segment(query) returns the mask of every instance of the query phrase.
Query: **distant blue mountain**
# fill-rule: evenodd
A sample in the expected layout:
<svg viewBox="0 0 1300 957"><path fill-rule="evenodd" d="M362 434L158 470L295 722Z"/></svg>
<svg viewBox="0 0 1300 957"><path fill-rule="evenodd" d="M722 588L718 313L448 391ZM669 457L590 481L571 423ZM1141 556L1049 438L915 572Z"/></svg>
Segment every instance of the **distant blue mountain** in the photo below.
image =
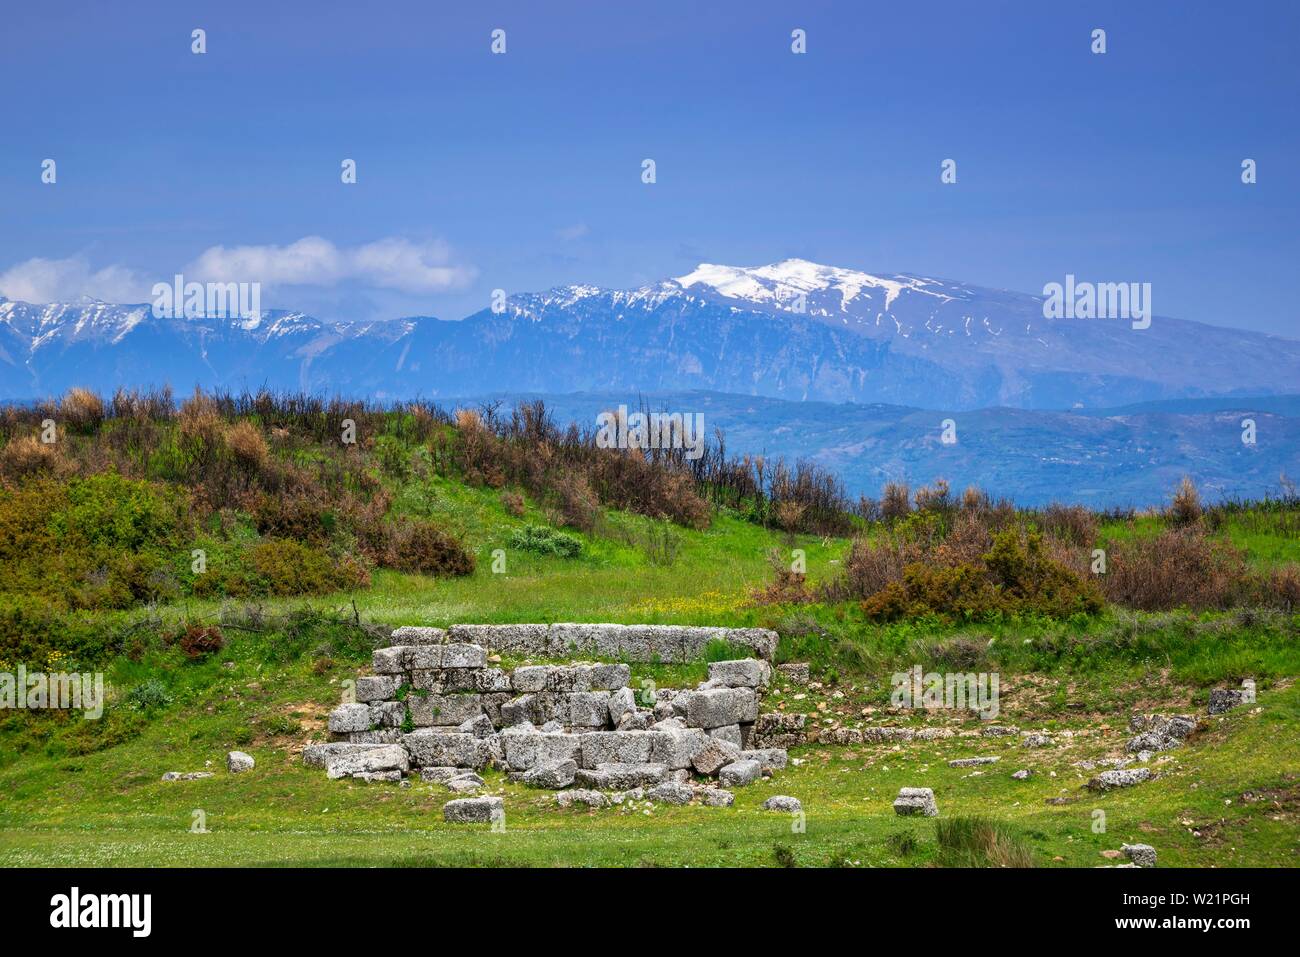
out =
<svg viewBox="0 0 1300 957"><path fill-rule="evenodd" d="M1102 507L1150 507L1166 504L1184 474L1193 478L1208 499L1278 497L1283 491L1281 476L1300 481L1300 395L1214 402L1211 408L1182 410L1184 402L1154 403L1150 409L1091 410L1086 413L998 408L968 411L937 411L895 406L799 402L707 392L640 394L618 393L547 395L510 393L459 399L449 404L472 407L487 402L543 398L558 422L594 426L598 413L626 405L631 409L704 413L706 430L723 429L729 452L812 459L838 475L852 493L877 497L885 481L900 480L916 486L944 477L957 492L970 484L1028 506L1056 501ZM1255 445L1242 443L1242 418L1255 421ZM943 420L951 418L956 428L956 444L942 443Z"/></svg>
<svg viewBox="0 0 1300 957"><path fill-rule="evenodd" d="M40 305L0 300L0 399L25 400L83 386L107 393L122 385L292 390L390 400L533 392L557 398L558 410L580 418L643 394L700 405L736 451L810 457L841 474L853 489L874 494L886 479L973 483L1029 503L1058 499L1096 504L1158 504L1184 473L1197 478L1213 494L1251 496L1277 490L1280 472L1299 476L1300 341L1157 316L1142 330L1120 319L1047 319L1042 297L911 275L881 276L797 260L750 268L706 264L683 276L627 291L577 285L509 296L501 312L484 310L456 323L424 317L361 323L325 322L297 312L271 311L255 319L155 318L149 306L88 302ZM1240 418L1249 411L1258 421L1256 446L1240 442ZM957 445L940 444L939 423L949 416L958 423Z"/></svg>
<svg viewBox="0 0 1300 957"><path fill-rule="evenodd" d="M1119 319L1044 319L1042 297L906 275L882 276L795 260L754 268L702 265L690 274L629 291L580 285L510 296L499 314L486 309L456 323L424 318L362 323L325 322L295 312L273 311L257 320L153 318L149 307L88 303L41 305L0 301L0 399L56 394L75 384L110 392L115 386L169 383L179 391L194 387L298 389L382 398L435 397L505 389L559 393L588 390L708 390L787 399L890 404L966 410L997 406L1028 409L1103 408L1155 400L1294 393L1300 385L1300 341L1157 316L1146 330Z"/></svg>

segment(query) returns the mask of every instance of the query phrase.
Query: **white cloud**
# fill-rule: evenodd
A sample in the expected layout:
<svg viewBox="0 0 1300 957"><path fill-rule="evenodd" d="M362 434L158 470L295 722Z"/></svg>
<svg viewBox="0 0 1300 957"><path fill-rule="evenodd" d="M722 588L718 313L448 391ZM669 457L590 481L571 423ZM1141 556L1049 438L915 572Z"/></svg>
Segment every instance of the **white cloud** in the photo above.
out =
<svg viewBox="0 0 1300 957"><path fill-rule="evenodd" d="M112 265L94 271L80 256L64 259L33 258L17 264L0 274L0 294L10 299L34 303L41 303L74 301L83 296L119 303L135 303L149 301L151 282L124 266Z"/></svg>
<svg viewBox="0 0 1300 957"><path fill-rule="evenodd" d="M566 241L573 241L585 237L589 232L588 226L584 223L577 223L557 230L556 235L559 238Z"/></svg>
<svg viewBox="0 0 1300 957"><path fill-rule="evenodd" d="M183 270L188 280L230 282L259 282L265 285L304 285L331 286L347 280L356 280L372 287L414 293L436 292L463 287L473 280L477 271L472 267L453 263L450 248L443 241L417 243L401 238L388 238L354 247L342 248L319 236L309 236L285 246L268 245L231 247L217 246L207 249Z"/></svg>

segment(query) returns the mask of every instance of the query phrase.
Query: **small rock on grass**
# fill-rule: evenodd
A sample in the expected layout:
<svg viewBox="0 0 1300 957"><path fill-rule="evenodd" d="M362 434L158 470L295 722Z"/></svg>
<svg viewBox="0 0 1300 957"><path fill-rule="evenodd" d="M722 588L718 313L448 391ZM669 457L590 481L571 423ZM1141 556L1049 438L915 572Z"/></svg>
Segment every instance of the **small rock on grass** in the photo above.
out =
<svg viewBox="0 0 1300 957"><path fill-rule="evenodd" d="M1024 780L1030 777L1031 772L1027 769L1022 769L1012 774L1011 777L1017 780Z"/></svg>
<svg viewBox="0 0 1300 957"><path fill-rule="evenodd" d="M951 767L957 768L972 767L995 763L999 761L999 757L995 756L987 757L973 757L950 760L947 764Z"/></svg>
<svg viewBox="0 0 1300 957"><path fill-rule="evenodd" d="M938 812L932 788L917 788L905 787L900 789L899 794L893 804L896 814L906 816L910 815L937 816Z"/></svg>
<svg viewBox="0 0 1300 957"><path fill-rule="evenodd" d="M227 767L229 772L234 773L241 773L253 769L255 765L254 759L246 753L241 751L232 751L227 754Z"/></svg>
<svg viewBox="0 0 1300 957"><path fill-rule="evenodd" d="M1147 767L1108 770L1101 773L1090 780L1086 786L1090 789L1096 791L1103 791L1133 786L1147 780L1151 777L1151 772Z"/></svg>
<svg viewBox="0 0 1300 957"><path fill-rule="evenodd" d="M1140 867L1155 867L1157 856L1155 848L1147 844L1122 844L1121 850L1132 862Z"/></svg>
<svg viewBox="0 0 1300 957"><path fill-rule="evenodd" d="M791 813L802 811L801 800L790 796L779 795L768 798L762 805L763 809Z"/></svg>
<svg viewBox="0 0 1300 957"><path fill-rule="evenodd" d="M492 821L494 812L504 813L504 803L502 798L493 796L458 799L450 801L443 806L444 820L453 823L488 823Z"/></svg>

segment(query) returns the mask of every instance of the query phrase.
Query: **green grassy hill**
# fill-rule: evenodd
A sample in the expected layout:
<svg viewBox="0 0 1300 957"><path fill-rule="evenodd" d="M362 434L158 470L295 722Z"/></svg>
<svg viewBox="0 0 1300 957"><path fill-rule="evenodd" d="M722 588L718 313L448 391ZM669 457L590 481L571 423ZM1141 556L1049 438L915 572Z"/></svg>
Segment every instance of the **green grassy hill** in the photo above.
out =
<svg viewBox="0 0 1300 957"><path fill-rule="evenodd" d="M1295 865L1300 766L1300 626L1291 589L1300 552L1300 507L1287 501L1145 516L1015 511L969 492L958 501L933 489L851 506L818 479L745 482L721 459L703 471L679 460L626 461L555 433L409 411L292 408L251 399L239 407L193 401L177 415L116 400L111 407L8 411L0 435L0 670L103 671L111 690L102 721L63 712L0 711L0 865L340 864L899 865L1030 863L1094 867L1123 842L1155 844L1162 864L1194 866ZM766 626L781 633L778 660L811 662L812 685L779 684L764 707L805 714L816 731L889 724L949 726L957 737L898 745L806 745L791 751L798 764L738 793L735 808L641 806L576 812L489 771L487 788L506 797L507 832L443 824L444 788L415 780L410 788L331 781L300 763L304 743L325 738L324 719L385 631L401 624L593 621ZM1256 678L1259 703L1211 720L1184 746L1152 758L1155 781L1101 796L1082 789L1090 773L1075 764L1121 751L1130 712L1203 712L1210 688ZM1025 750L1017 738L977 738L977 717L890 711L890 675L918 664L926 670L999 673L1002 723L1053 732L1055 747ZM934 787L943 820L979 815L1001 829L995 841L893 815L891 803L900 786ZM634 665L634 674L668 687L702 680L705 665ZM807 830L759 806L774 793L802 798ZM254 772L226 775L223 755L235 747L255 755ZM953 757L1000 755L981 775L946 765ZM29 441L43 415L61 428L53 447ZM162 783L162 772L209 768L213 778ZM355 446L335 441L345 418L358 424ZM1112 561L1106 576L1090 576L1096 547Z"/></svg>

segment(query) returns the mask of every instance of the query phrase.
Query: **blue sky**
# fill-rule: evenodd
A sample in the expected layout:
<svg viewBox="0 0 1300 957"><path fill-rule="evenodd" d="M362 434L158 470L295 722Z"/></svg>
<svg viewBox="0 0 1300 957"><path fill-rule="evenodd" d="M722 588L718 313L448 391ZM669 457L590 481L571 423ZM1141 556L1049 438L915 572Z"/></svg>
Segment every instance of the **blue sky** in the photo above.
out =
<svg viewBox="0 0 1300 957"><path fill-rule="evenodd" d="M5 56L0 59L0 292L116 298L183 270L264 282L263 305L300 307L335 319L427 314L456 319L486 306L494 287L516 292L576 281L623 287L689 272L700 260L750 266L794 256L881 273L910 272L1032 292L1070 272L1086 280L1151 282L1156 313L1300 337L1293 292L1300 262L1299 5L1292 3L761 3L367 3L228 1L12 4L5 10ZM1239 163L1255 158L1260 182L1243 186ZM1106 28L1108 53L1090 53L1090 31ZM57 159L57 185L40 183L42 159ZM358 161L358 184L340 183L342 159ZM940 184L940 162L957 160L958 183ZM807 30L807 54L789 52L793 28ZM506 29L507 54L490 54L492 29ZM193 28L207 30L207 54L190 53ZM658 182L641 183L642 159L656 160Z"/></svg>

